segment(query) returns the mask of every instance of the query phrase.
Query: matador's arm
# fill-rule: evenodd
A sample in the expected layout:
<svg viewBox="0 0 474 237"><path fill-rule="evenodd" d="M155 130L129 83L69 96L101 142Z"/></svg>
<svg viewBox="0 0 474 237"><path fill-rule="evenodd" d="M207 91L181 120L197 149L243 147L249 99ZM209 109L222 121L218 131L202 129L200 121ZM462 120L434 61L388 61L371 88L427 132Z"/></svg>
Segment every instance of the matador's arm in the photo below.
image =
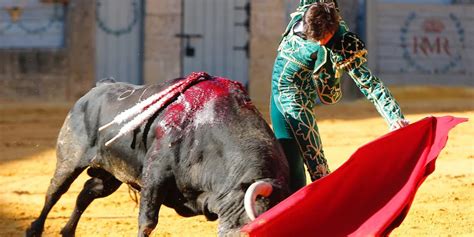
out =
<svg viewBox="0 0 474 237"><path fill-rule="evenodd" d="M398 122L405 119L402 113L399 105L389 90L378 77L374 76L371 72L367 66L367 63L363 63L363 64L357 67L352 69L348 72L351 77L364 95L369 100L374 104L377 110L386 121L392 129L396 128Z"/></svg>
<svg viewBox="0 0 474 237"><path fill-rule="evenodd" d="M389 90L378 77L374 76L367 66L367 51L364 42L355 34L351 32L345 32L340 38L336 39L330 50L336 59L336 69L346 71L354 81L357 86L369 101L371 101L375 106L377 110L386 121L392 129L397 127L400 121L405 121L404 116L399 105L394 98Z"/></svg>

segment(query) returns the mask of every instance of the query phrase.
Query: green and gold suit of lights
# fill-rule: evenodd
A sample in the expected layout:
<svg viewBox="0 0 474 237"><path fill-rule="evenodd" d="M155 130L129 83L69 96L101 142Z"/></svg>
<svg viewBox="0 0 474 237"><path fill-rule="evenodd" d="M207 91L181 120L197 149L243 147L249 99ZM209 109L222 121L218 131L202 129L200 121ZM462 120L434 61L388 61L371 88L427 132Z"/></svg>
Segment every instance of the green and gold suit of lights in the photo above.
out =
<svg viewBox="0 0 474 237"><path fill-rule="evenodd" d="M333 104L339 101L342 95L340 78L343 72L347 72L361 91L375 106L378 111L391 127L397 121L404 118L399 106L389 91L378 78L372 75L366 64L366 51L365 46L358 36L348 30L343 20L338 30L329 42L324 46L309 40L294 32L293 28L302 18L309 5L318 1L302 0L296 12L291 15L291 20L283 36L273 68L272 79L272 93L270 106L272 123L275 134L283 147L289 163L291 176L290 185L294 191L306 185L303 160L313 181L327 175L330 171L324 154L316 120L315 107L318 100L324 104Z"/></svg>

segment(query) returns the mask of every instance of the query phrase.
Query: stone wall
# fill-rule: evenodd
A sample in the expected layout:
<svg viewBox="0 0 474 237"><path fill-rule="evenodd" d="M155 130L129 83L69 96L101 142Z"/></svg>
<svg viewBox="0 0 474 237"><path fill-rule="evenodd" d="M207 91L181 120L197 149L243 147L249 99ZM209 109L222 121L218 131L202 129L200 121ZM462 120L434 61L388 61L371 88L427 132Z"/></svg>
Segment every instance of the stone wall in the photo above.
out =
<svg viewBox="0 0 474 237"><path fill-rule="evenodd" d="M65 37L65 44L64 48L58 49L20 49L16 50L0 49L0 101L23 101L27 100L42 101L62 101L67 100L71 101L76 99L88 91L94 82L95 68L95 19L94 15L95 7L95 2L91 1L71 0L67 7L67 13Z"/></svg>
<svg viewBox="0 0 474 237"><path fill-rule="evenodd" d="M145 35L144 50L145 54L144 65L144 78L145 84L151 84L178 77L181 71L181 40L175 36L181 32L181 1L173 0L146 0L145 11Z"/></svg>
<svg viewBox="0 0 474 237"><path fill-rule="evenodd" d="M34 49L24 50L0 50L0 100L6 101L27 100L53 101L58 100L74 100L78 98L93 86L95 78L95 1L89 1L71 0L68 6L66 33L66 45L63 49L49 50ZM156 83L179 76L181 72L181 39L175 36L181 32L181 1L171 0L145 0L144 32L144 84ZM252 98L257 107L263 111L268 110L272 67L280 37L288 17L285 11L285 5L288 0L260 0L252 2L250 47L249 90Z"/></svg>

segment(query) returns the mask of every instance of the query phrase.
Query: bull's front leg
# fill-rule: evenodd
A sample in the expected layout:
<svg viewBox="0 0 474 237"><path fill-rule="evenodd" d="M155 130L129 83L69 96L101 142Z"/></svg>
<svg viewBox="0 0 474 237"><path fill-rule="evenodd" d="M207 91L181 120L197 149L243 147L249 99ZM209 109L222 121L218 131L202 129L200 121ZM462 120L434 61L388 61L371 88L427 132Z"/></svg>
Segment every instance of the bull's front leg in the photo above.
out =
<svg viewBox="0 0 474 237"><path fill-rule="evenodd" d="M166 196L167 190L167 184L172 176L171 170L168 165L158 158L157 158L144 167L143 180L143 186L141 191L141 195L139 211L139 229L138 236L149 236L156 226L158 222L159 210Z"/></svg>

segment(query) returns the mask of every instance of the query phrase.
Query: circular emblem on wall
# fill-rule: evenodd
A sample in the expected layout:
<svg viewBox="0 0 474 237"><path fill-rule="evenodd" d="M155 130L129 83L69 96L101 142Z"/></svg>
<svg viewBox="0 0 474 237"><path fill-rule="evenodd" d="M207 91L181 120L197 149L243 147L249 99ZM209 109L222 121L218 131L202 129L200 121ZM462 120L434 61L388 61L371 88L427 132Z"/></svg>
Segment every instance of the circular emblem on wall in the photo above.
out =
<svg viewBox="0 0 474 237"><path fill-rule="evenodd" d="M113 8L108 8L107 4L116 4L116 1L107 0L109 1L101 0L97 0L96 5L96 19L98 27L103 31L108 34L110 34L118 37L119 36L127 34L131 32L136 24L138 23L140 15L140 9L138 0L131 0L131 7L125 10L130 11L123 15L129 15L129 20L126 24L122 26L118 26L114 27L112 23L117 23L118 19L115 15L118 13L114 12L109 12ZM113 22L107 22L107 18L102 15L106 15L110 18L116 20Z"/></svg>
<svg viewBox="0 0 474 237"><path fill-rule="evenodd" d="M407 16L401 29L400 39L403 52L403 58L407 63L408 68L414 68L416 71L427 74L445 74L455 70L459 72L463 70L460 64L462 60L462 53L465 47L465 31L458 17L451 13L446 13L446 16L420 16L413 12ZM407 72L406 68L402 68L400 72Z"/></svg>

